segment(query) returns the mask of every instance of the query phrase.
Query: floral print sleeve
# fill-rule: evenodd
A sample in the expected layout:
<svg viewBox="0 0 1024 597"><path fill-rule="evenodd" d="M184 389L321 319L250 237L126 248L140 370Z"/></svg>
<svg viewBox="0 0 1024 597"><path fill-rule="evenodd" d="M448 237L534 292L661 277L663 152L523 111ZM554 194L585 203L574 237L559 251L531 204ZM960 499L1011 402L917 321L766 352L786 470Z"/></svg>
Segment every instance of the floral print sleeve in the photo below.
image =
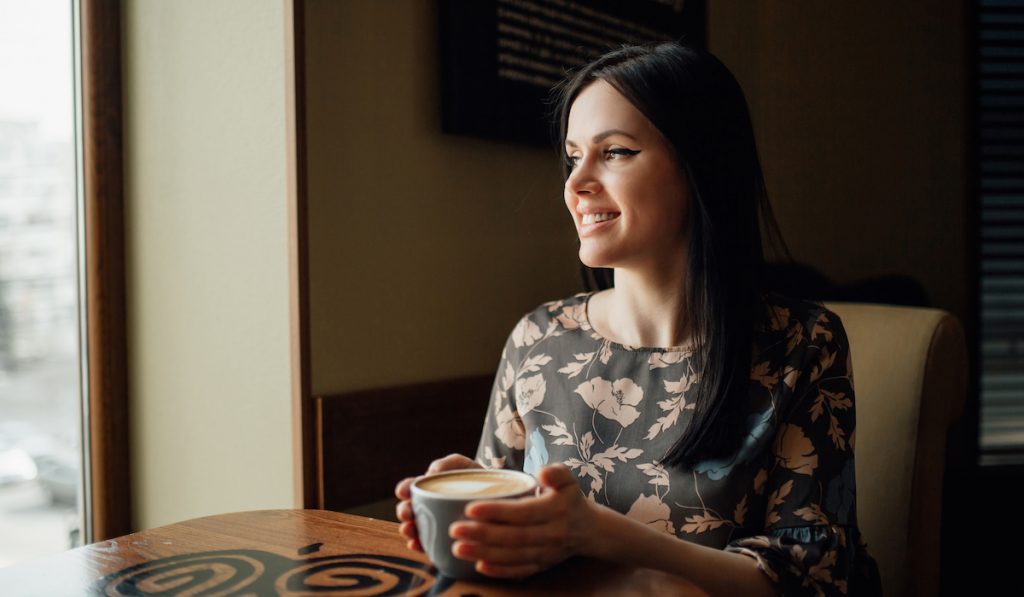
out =
<svg viewBox="0 0 1024 597"><path fill-rule="evenodd" d="M770 358L754 365L753 383L761 383L765 375L784 379L776 392L777 422L770 450L765 452L752 489L752 502L764 510L764 532L732 541L724 549L756 558L759 568L780 587L784 595L804 596L880 594L877 572L859 533L856 521L854 451L855 419L852 362L845 330L836 314L821 309L807 322L788 321L785 330L790 355L802 349L802 368L784 364L777 368ZM801 335L808 334L807 343L801 343Z"/></svg>
<svg viewBox="0 0 1024 597"><path fill-rule="evenodd" d="M520 406L528 410L531 400L542 400L545 389L542 375L528 375L552 360L546 355L530 355L530 349L543 335L537 324L528 317L522 317L508 337L502 353L492 389L489 407L476 457L479 463L488 468L505 468L523 470L525 439L525 428L520 413ZM526 363L522 361L521 356L524 351L527 355ZM517 405L517 391L522 397Z"/></svg>
<svg viewBox="0 0 1024 597"><path fill-rule="evenodd" d="M746 414L746 435L734 455L673 468L662 461L693 419L695 390L702 378L691 347L630 347L602 337L590 324L587 307L591 293L545 304L523 317L513 329L502 353L476 458L484 466L517 469L533 474L548 463L562 463L576 474L584 497L679 539L750 556L786 595L832 595L879 594L878 572L860 537L856 519L854 464L855 422L852 371L846 334L838 317L820 305L776 295L767 296L769 311L755 335L751 365L749 410Z"/></svg>

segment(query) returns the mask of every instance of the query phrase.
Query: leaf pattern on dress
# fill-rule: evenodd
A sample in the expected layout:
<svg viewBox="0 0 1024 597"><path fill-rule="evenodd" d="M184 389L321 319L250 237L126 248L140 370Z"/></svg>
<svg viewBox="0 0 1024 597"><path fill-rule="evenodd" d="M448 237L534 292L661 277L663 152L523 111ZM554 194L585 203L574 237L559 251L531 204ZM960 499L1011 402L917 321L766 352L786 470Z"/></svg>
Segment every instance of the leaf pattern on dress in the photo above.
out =
<svg viewBox="0 0 1024 597"><path fill-rule="evenodd" d="M791 366L786 366L783 371L783 382L790 392L794 391L797 382L801 375L801 371Z"/></svg>
<svg viewBox="0 0 1024 597"><path fill-rule="evenodd" d="M741 501L737 505L734 511L734 521L737 526L743 526L747 510L747 495L744 495Z"/></svg>
<svg viewBox="0 0 1024 597"><path fill-rule="evenodd" d="M688 524L684 524L681 528L682 531L688 533L699 534L714 530L724 525L727 521L715 515L708 510L704 510L701 514L686 517L685 520Z"/></svg>
<svg viewBox="0 0 1024 597"><path fill-rule="evenodd" d="M777 490L770 494L767 505L767 509L766 522L769 526L778 523L781 519L779 512L775 510L776 506L781 506L784 502L786 497L793 488L794 482L791 480L785 483Z"/></svg>
<svg viewBox="0 0 1024 597"><path fill-rule="evenodd" d="M564 423L556 417L554 424L546 425L542 425L542 428L554 439L553 443L554 445L575 446L576 444L575 440L566 427Z"/></svg>
<svg viewBox="0 0 1024 597"><path fill-rule="evenodd" d="M642 449L622 447L618 445L614 445L598 453L591 453L596 443L594 434L588 430L580 439L578 443L578 451L580 458L569 458L563 462L573 470L578 470L582 480L589 478L591 495L604 490L604 476L615 472L615 461L626 463L642 454Z"/></svg>
<svg viewBox="0 0 1024 597"><path fill-rule="evenodd" d="M580 440L579 447L580 454L585 462L589 462L591 459L591 449L595 442L593 432L587 431Z"/></svg>
<svg viewBox="0 0 1024 597"><path fill-rule="evenodd" d="M648 360L649 370L664 368L680 363L690 357L690 353L682 351L670 351L666 352L653 352Z"/></svg>
<svg viewBox="0 0 1024 597"><path fill-rule="evenodd" d="M829 429L828 434L837 449L842 450L846 449L845 433L840 426L838 419L835 415L830 415L829 420Z"/></svg>
<svg viewBox="0 0 1024 597"><path fill-rule="evenodd" d="M766 480L767 480L767 470L762 468L754 478L753 487L754 491L756 495L761 495L763 492Z"/></svg>
<svg viewBox="0 0 1024 597"><path fill-rule="evenodd" d="M820 336L823 337L826 342L831 342L833 337L833 333L830 328L830 324L826 314L823 312L818 315L811 334L812 340L816 339Z"/></svg>
<svg viewBox="0 0 1024 597"><path fill-rule="evenodd" d="M658 418L656 422L649 428L644 440L651 440L675 424L683 410L694 410L695 404L686 402L685 395L696 381L697 377L691 366L684 376L677 381L664 381L665 390L670 396L668 400L664 400L657 403L660 409L667 413Z"/></svg>
<svg viewBox="0 0 1024 597"><path fill-rule="evenodd" d="M571 458L564 461L564 464L574 471L579 470L581 475L585 478L589 478L590 485L589 498L596 499L593 497L603 489L604 483L601 473L593 463L586 462L575 458Z"/></svg>
<svg viewBox="0 0 1024 597"><path fill-rule="evenodd" d="M787 343L786 356L789 356L797 346L801 344L804 340L804 327L798 321L789 328L787 335Z"/></svg>
<svg viewBox="0 0 1024 597"><path fill-rule="evenodd" d="M844 392L831 392L819 387L819 393L809 409L811 423L815 422L824 412L827 408L829 412L829 426L828 435L837 449L846 450L846 433L840 426L838 418L832 413L836 410L845 410L852 407L852 402Z"/></svg>
<svg viewBox="0 0 1024 597"><path fill-rule="evenodd" d="M810 506L794 510L794 514L804 520L824 525L831 524L827 516L823 513L819 504L811 504Z"/></svg>
<svg viewBox="0 0 1024 597"><path fill-rule="evenodd" d="M545 354L539 354L525 360L521 367L520 366L518 376L527 373L540 371L540 368L549 363L553 358Z"/></svg>
<svg viewBox="0 0 1024 597"><path fill-rule="evenodd" d="M823 373L832 367L836 357L835 353L829 351L827 346L821 349L819 362L815 364L812 368L810 379L812 383L819 379Z"/></svg>
<svg viewBox="0 0 1024 597"><path fill-rule="evenodd" d="M635 448L631 449L615 445L593 456L593 462L600 467L609 473L613 473L615 470L614 464L616 460L620 462L624 463L637 457L643 453L643 449Z"/></svg>
<svg viewBox="0 0 1024 597"><path fill-rule="evenodd" d="M837 555L835 551L829 551L823 556L819 562L808 569L809 576L818 581L831 584L833 581L831 570L835 564ZM824 593L819 587L819 592L823 595Z"/></svg>
<svg viewBox="0 0 1024 597"><path fill-rule="evenodd" d="M778 383L779 377L779 372L771 370L771 363L767 360L756 365L752 371L750 379L758 382L764 387L769 389L773 387Z"/></svg>
<svg viewBox="0 0 1024 597"><path fill-rule="evenodd" d="M570 379L581 373L586 365L590 364L594 359L596 351L585 353L578 353L574 354L575 362L572 362L557 370L560 373L566 374Z"/></svg>
<svg viewBox="0 0 1024 597"><path fill-rule="evenodd" d="M670 485L669 476L663 465L657 462L645 463L636 465L638 469L642 471L647 476L652 477L648 481L649 484L653 485L657 488L662 487L668 488Z"/></svg>

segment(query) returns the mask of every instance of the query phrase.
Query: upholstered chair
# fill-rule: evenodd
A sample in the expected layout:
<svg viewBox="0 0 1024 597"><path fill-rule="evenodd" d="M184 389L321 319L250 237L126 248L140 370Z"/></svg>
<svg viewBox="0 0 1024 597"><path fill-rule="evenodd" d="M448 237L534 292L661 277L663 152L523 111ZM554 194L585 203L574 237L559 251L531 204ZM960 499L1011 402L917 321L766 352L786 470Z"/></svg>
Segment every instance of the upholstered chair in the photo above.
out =
<svg viewBox="0 0 1024 597"><path fill-rule="evenodd" d="M851 348L857 415L855 451L859 524L870 551L878 561L886 597L938 595L939 587L940 534L945 443L950 426L962 413L966 395L967 361L963 328L953 316L942 310L848 303L827 303L845 325Z"/></svg>

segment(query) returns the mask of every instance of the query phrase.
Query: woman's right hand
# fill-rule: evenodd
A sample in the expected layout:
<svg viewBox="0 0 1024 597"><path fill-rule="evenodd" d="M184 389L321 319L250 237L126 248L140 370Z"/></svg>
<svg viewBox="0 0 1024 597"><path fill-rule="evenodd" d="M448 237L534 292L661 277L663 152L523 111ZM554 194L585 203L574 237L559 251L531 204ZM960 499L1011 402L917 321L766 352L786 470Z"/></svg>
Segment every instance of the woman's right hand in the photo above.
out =
<svg viewBox="0 0 1024 597"><path fill-rule="evenodd" d="M418 477L409 477L401 481L396 485L395 494L399 501L396 507L396 515L400 523L400 532L407 540L407 547L412 550L423 552L423 548L418 538L411 502L411 485ZM445 457L432 461L425 474L432 474L449 470L473 468L484 468L474 460L460 454L451 454Z"/></svg>

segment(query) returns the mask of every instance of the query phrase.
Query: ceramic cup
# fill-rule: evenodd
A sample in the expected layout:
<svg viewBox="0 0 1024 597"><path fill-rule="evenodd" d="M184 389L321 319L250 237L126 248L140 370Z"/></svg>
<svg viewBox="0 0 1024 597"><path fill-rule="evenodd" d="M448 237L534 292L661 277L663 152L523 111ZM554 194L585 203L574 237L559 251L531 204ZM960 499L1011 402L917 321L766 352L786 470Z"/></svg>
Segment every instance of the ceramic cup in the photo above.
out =
<svg viewBox="0 0 1024 597"><path fill-rule="evenodd" d="M411 485L412 505L420 542L429 558L444 576L460 579L481 577L475 570L475 562L456 558L451 551L454 540L449 535L449 527L453 522L466 519L464 511L467 504L476 501L516 498L534 494L538 484L533 476L519 471L496 469L459 469L420 477Z"/></svg>

